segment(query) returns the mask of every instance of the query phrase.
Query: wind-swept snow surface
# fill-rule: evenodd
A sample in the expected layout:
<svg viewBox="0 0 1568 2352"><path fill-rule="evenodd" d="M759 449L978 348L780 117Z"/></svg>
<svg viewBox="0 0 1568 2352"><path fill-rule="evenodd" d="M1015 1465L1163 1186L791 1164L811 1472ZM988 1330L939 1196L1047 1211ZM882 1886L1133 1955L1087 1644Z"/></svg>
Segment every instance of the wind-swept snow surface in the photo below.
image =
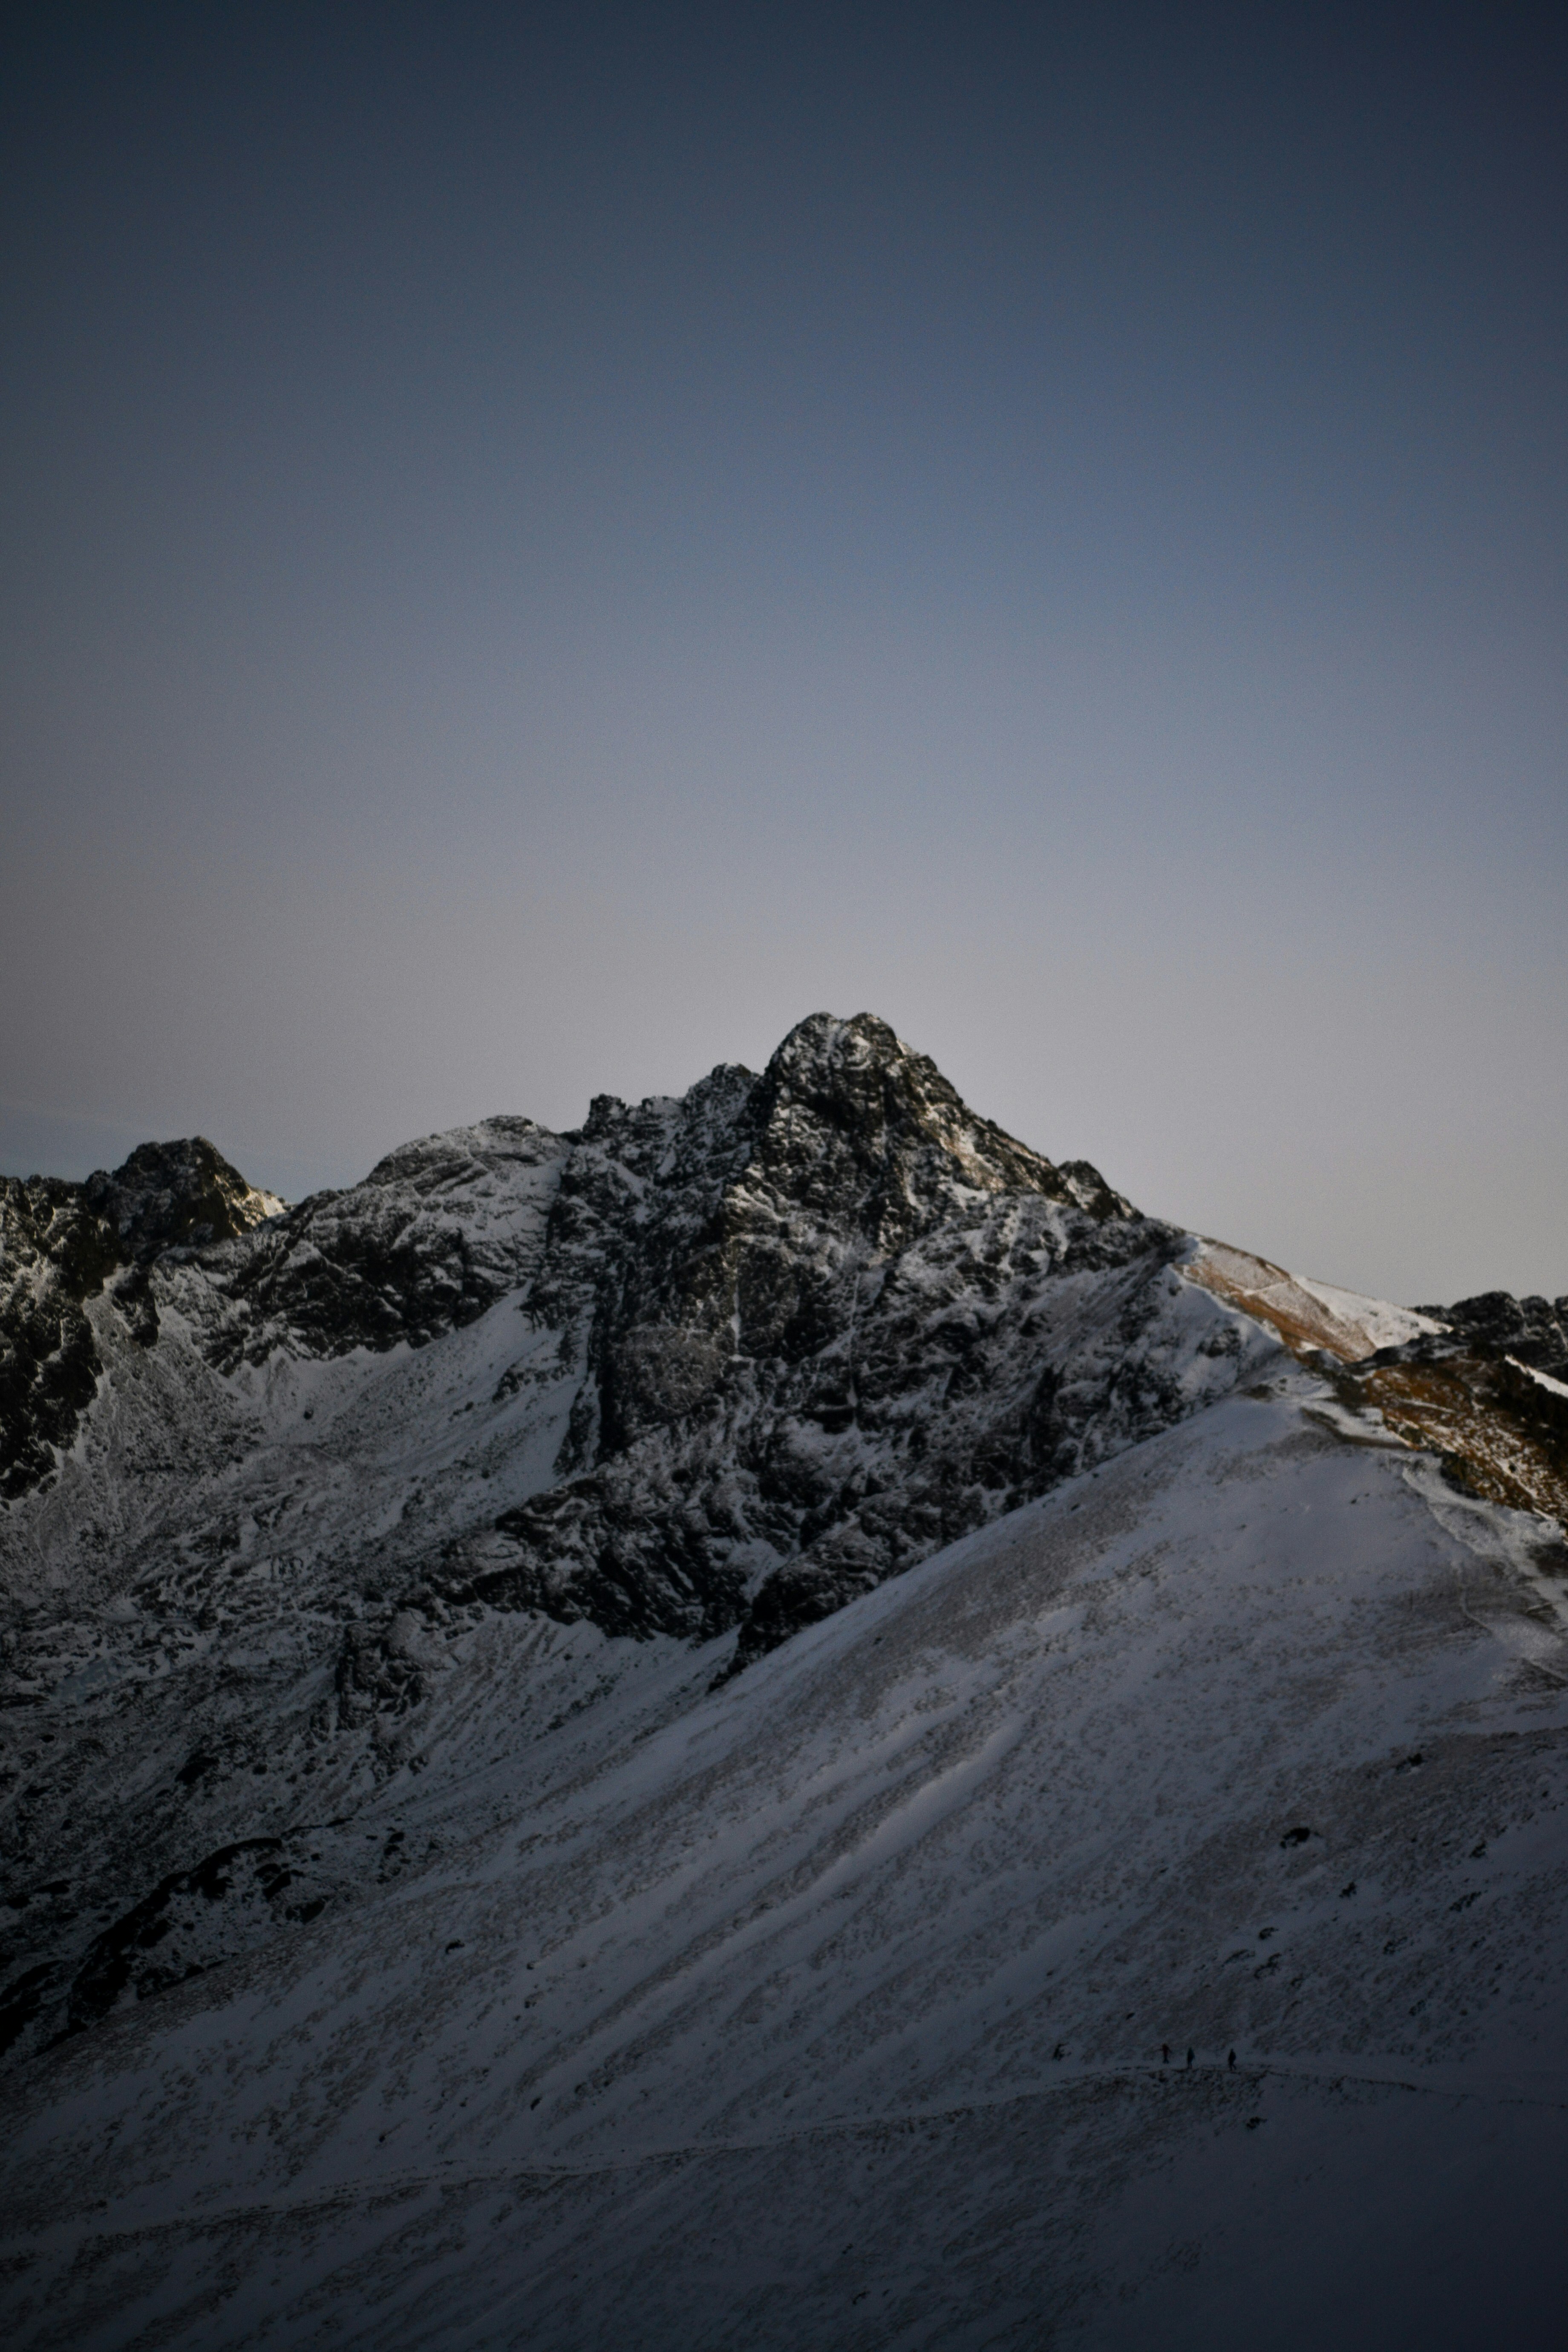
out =
<svg viewBox="0 0 1568 2352"><path fill-rule="evenodd" d="M37 2059L16 2082L3 2135L9 2341L19 2347L444 2347L1465 2345L1555 2341L1568 2258L1557 2216L1568 2178L1568 1625L1539 1523L1456 1496L1419 1457L1344 1441L1303 1413L1327 1392L1285 1368L1268 1391L1218 1403L949 1548L708 1691L722 1646L615 1641L584 1625L529 1635L589 1667L605 1696L508 1753L453 1746L360 1810L353 1833L407 1864L337 1908ZM510 1706L502 1648L475 1670L492 1716Z"/></svg>

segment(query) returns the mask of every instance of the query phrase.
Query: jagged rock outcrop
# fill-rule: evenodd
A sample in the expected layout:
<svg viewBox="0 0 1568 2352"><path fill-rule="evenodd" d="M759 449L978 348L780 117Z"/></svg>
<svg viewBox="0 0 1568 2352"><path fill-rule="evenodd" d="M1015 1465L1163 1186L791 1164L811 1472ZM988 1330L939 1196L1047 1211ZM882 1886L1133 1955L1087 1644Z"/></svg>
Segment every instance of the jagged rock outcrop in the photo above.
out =
<svg viewBox="0 0 1568 2352"><path fill-rule="evenodd" d="M580 1336L584 1375L560 1463L574 1474L497 1519L516 1556L484 1566L468 1590L622 1633L710 1635L745 1617L740 1661L1079 1465L1091 1426L1105 1444L1138 1420L1181 1411L1180 1381L1138 1345L1169 1297L1157 1277L1181 1244L1081 1165L1060 1170L969 1112L928 1059L909 1053L881 1022L814 1018L793 1033L761 1078L723 1068L680 1102L626 1107L600 1097L563 1170L529 1315ZM1073 1276L1103 1276L1089 1318L1115 1335L1092 1371L1080 1318L1071 1319L1077 1378L1064 1377L1054 1312Z"/></svg>
<svg viewBox="0 0 1568 2352"><path fill-rule="evenodd" d="M146 1269L159 1256L239 1236L282 1210L282 1202L254 1188L203 1138L140 1146L114 1172L97 1171L79 1185L54 1178L0 1179L0 1496L16 1497L52 1475L58 1451L72 1444L80 1414L94 1398L103 1364L87 1304L99 1299L139 1344L151 1346L158 1334L158 1315Z"/></svg>
<svg viewBox="0 0 1568 2352"><path fill-rule="evenodd" d="M1558 1380L1568 1380L1568 1296L1551 1300L1537 1294L1521 1298L1500 1290L1476 1295L1447 1307L1430 1307L1419 1310L1444 1323L1470 1344L1488 1353L1508 1357Z"/></svg>
<svg viewBox="0 0 1568 2352"><path fill-rule="evenodd" d="M312 1196L245 1246L208 1257L202 1270L207 1295L188 1301L210 1361L226 1374L244 1362L261 1364L278 1349L320 1357L425 1344L473 1320L535 1272L543 1237L540 1209L549 1197L570 1144L524 1118L495 1118L476 1127L421 1139L387 1155L359 1186Z"/></svg>

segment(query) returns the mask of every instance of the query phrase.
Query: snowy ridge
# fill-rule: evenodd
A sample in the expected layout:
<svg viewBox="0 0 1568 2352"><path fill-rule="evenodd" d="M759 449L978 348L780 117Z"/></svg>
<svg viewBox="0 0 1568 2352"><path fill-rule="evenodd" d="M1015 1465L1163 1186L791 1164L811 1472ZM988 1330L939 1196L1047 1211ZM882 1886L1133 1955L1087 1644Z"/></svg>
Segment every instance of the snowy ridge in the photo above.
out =
<svg viewBox="0 0 1568 2352"><path fill-rule="evenodd" d="M1241 1306L1279 1330L1286 1344L1297 1349L1318 1348L1350 1362L1366 1358L1384 1348L1402 1346L1423 1336L1436 1335L1445 1326L1434 1316L1302 1277L1229 1244L1202 1239L1184 1267L1189 1277Z"/></svg>

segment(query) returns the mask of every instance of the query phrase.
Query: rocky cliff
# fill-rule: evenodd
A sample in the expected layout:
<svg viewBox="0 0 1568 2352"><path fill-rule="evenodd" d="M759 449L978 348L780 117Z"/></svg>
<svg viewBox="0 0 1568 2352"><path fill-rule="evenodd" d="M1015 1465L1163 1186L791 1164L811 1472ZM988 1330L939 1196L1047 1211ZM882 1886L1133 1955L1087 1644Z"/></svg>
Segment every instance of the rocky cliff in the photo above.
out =
<svg viewBox="0 0 1568 2352"><path fill-rule="evenodd" d="M124 1333L146 1347L157 1339L158 1318L148 1271L153 1262L247 1233L285 1207L280 1200L252 1188L204 1138L164 1144L143 1144L112 1175L100 1171L81 1185L49 1178L0 1179L0 1496L16 1498L52 1477L61 1453L73 1444L83 1411L94 1401L104 1366L87 1305L96 1300Z"/></svg>

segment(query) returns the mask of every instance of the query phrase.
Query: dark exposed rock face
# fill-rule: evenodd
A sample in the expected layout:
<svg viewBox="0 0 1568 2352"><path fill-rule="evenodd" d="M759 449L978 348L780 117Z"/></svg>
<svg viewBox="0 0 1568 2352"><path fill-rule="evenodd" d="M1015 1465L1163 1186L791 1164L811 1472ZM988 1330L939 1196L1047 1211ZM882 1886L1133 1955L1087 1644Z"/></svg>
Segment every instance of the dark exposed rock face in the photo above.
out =
<svg viewBox="0 0 1568 2352"><path fill-rule="evenodd" d="M1419 1310L1447 1324L1469 1340L1560 1380L1568 1380L1568 1296L1552 1301L1538 1295L1517 1298L1505 1291L1492 1291L1467 1298L1448 1307L1430 1307Z"/></svg>
<svg viewBox="0 0 1568 2352"><path fill-rule="evenodd" d="M141 1265L171 1248L205 1245L240 1236L283 1204L255 1191L205 1138L140 1145L113 1174L98 1171L81 1187L86 1206L110 1229L121 1260Z"/></svg>
<svg viewBox="0 0 1568 2352"><path fill-rule="evenodd" d="M0 1179L0 1496L17 1496L53 1474L57 1449L71 1444L80 1414L95 1395L102 1361L86 1306L99 1297L139 1343L151 1346L158 1332L157 1312L146 1273L153 1261L167 1251L220 1242L245 1234L282 1204L254 1191L205 1138L142 1146L112 1174L98 1171L81 1185L47 1178Z"/></svg>
<svg viewBox="0 0 1568 2352"><path fill-rule="evenodd" d="M585 1379L560 1465L576 1474L500 1517L516 1559L489 1567L470 1589L625 1633L712 1633L744 1620L738 1663L1079 1466L1086 1441L1181 1412L1180 1388L1139 1349L1169 1294L1161 1278L1179 1237L1139 1215L1087 1165L1058 1169L969 1112L928 1059L910 1054L881 1022L816 1017L793 1033L761 1079L723 1069L679 1104L630 1110L601 1097L564 1171L530 1313L584 1330ZM1073 1275L1102 1276L1089 1319L1111 1344L1100 1356L1059 1325ZM1064 1377L1062 1342L1079 1360Z"/></svg>
<svg viewBox="0 0 1568 2352"><path fill-rule="evenodd" d="M104 1223L86 1210L80 1188L55 1179L3 1180L4 1255L0 1266L0 1495L18 1496L51 1474L57 1447L69 1444L80 1412L95 1394L100 1361L80 1302L100 1288L120 1262Z"/></svg>

